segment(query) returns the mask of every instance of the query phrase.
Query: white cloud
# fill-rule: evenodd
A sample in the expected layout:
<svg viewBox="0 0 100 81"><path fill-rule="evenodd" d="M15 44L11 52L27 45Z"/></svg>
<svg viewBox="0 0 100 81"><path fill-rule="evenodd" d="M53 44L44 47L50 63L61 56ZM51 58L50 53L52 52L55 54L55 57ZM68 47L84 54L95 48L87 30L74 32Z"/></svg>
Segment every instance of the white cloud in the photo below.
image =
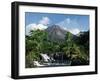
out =
<svg viewBox="0 0 100 81"><path fill-rule="evenodd" d="M43 30L47 28L47 26L42 24L38 24L37 27L37 29Z"/></svg>
<svg viewBox="0 0 100 81"><path fill-rule="evenodd" d="M47 17L42 17L42 19L38 22L41 24L46 25L50 24L50 19Z"/></svg>
<svg viewBox="0 0 100 81"><path fill-rule="evenodd" d="M26 26L26 35L30 35L29 34L31 30L35 30L40 29L38 30L43 30L47 28L47 26L42 24L37 24L33 23Z"/></svg>
<svg viewBox="0 0 100 81"><path fill-rule="evenodd" d="M38 30L36 29L42 30L46 29L48 26L46 25L50 24L50 19L47 17L42 17L42 18L38 23L40 24L32 23L26 26L26 35L29 35L29 32L32 30Z"/></svg>
<svg viewBox="0 0 100 81"><path fill-rule="evenodd" d="M76 28L74 29L69 29L68 31L75 35L79 33L80 31L80 30Z"/></svg>
<svg viewBox="0 0 100 81"><path fill-rule="evenodd" d="M79 23L75 20L68 18L66 18L66 19L56 24L58 25L64 29L65 30L70 32L75 35L79 33L81 31L79 30L80 26Z"/></svg>
<svg viewBox="0 0 100 81"><path fill-rule="evenodd" d="M64 19L66 20L61 21L58 23L56 24L62 27L70 27L71 26L73 21L69 18Z"/></svg>
<svg viewBox="0 0 100 81"><path fill-rule="evenodd" d="M36 24L33 23L26 26L26 35L29 35L29 32L34 29L32 28L37 26L36 25Z"/></svg>
<svg viewBox="0 0 100 81"><path fill-rule="evenodd" d="M72 21L70 20L72 19L68 18L66 20L68 24Z"/></svg>

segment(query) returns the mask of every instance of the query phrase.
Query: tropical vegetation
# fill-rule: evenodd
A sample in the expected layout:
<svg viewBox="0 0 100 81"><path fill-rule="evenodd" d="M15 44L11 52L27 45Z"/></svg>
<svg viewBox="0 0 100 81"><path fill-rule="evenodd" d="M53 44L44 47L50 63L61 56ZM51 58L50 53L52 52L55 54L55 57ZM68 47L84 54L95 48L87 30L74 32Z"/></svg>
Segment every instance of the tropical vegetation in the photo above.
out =
<svg viewBox="0 0 100 81"><path fill-rule="evenodd" d="M26 62L25 67L28 68L36 67L33 62L34 61L36 61L41 62L41 58L40 53L44 53L49 55L50 56L57 54L59 54L59 53L64 55L65 57L63 58L70 60L71 62L71 66L80 65L88 65L89 63L89 31L85 32L74 38L73 36L75 36L72 33L68 32L66 32L64 41L59 41L49 40L48 37L48 32L47 32L44 30L32 30L29 35L26 35L25 37L25 41L26 47L25 45L26 51L26 56L25 54Z"/></svg>

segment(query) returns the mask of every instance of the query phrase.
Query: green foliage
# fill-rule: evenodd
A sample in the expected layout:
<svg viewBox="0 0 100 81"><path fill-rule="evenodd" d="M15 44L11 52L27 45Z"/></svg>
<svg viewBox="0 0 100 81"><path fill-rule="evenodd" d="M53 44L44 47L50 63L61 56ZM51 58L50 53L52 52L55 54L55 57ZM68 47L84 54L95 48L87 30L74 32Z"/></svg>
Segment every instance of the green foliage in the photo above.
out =
<svg viewBox="0 0 100 81"><path fill-rule="evenodd" d="M40 61L40 53L47 53L48 55L53 54L58 54L56 53L61 52L66 55L66 57L70 59L71 62L72 60L72 64L70 65L78 65L89 64L89 32L87 32L84 34L80 36L75 40L73 40L73 35L69 32L67 32L65 37L65 41L61 42L57 41L52 41L48 40L48 33L42 30L34 30L36 31L31 31L30 35L28 36L26 36L26 44L25 42L26 46L26 67L31 68L31 67L35 67L34 63L32 62L35 61Z"/></svg>
<svg viewBox="0 0 100 81"><path fill-rule="evenodd" d="M29 65L33 65L32 62L34 60L39 60L40 59L39 54L45 50L43 50L44 48L44 43L47 39L46 40L47 36L46 32L39 30L35 30L37 31L31 31L31 32L30 36L26 36L26 60L27 58L26 65L28 67L32 67ZM28 60L28 64L27 62Z"/></svg>
<svg viewBox="0 0 100 81"><path fill-rule="evenodd" d="M63 50L67 56L67 57L69 57L72 62L72 65L81 65L81 64L88 64L88 59L87 58L89 58L89 56L88 55L89 53L88 53L89 49L88 48L86 49L85 45L86 46L88 47L86 43L81 45L81 44L77 43L76 42L72 40L72 34L69 32L66 34L65 43L64 42L65 46L63 46ZM78 40L78 42L85 41L88 40L88 37L87 36L88 36L86 33L87 36L85 36L84 35L82 37L80 37L80 39L77 39ZM83 44L84 42L82 42ZM83 38L83 37L85 37ZM82 39L81 38L82 38ZM87 39L86 38L87 38ZM88 54L87 53L88 53Z"/></svg>

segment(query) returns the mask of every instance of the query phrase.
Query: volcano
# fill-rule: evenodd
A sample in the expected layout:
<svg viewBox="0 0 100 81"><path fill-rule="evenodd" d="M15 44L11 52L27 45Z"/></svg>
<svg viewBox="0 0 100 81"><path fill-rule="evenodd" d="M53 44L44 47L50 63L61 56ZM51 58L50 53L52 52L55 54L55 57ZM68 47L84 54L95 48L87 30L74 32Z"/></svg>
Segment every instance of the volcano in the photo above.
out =
<svg viewBox="0 0 100 81"><path fill-rule="evenodd" d="M45 30L48 34L48 40L53 41L64 41L65 39L65 37L67 33L68 32L59 26L57 25L53 25L51 26L50 26Z"/></svg>

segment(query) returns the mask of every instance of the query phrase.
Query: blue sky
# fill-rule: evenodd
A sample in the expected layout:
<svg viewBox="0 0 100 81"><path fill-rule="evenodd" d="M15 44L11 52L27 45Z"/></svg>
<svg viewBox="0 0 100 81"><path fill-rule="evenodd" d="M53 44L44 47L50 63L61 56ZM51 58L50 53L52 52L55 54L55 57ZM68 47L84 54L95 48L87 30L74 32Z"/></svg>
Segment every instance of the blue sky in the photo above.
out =
<svg viewBox="0 0 100 81"><path fill-rule="evenodd" d="M62 27L63 28L67 29L71 31L75 29L77 29L77 31L85 31L89 30L89 16L87 15L81 15L67 14L63 14L49 13L38 13L34 12L36 13L32 12L25 12L25 19L26 31L28 29L29 31L29 27L32 26L37 26L37 24L39 28L41 25L43 29L43 27L46 28L50 25L56 24Z"/></svg>

